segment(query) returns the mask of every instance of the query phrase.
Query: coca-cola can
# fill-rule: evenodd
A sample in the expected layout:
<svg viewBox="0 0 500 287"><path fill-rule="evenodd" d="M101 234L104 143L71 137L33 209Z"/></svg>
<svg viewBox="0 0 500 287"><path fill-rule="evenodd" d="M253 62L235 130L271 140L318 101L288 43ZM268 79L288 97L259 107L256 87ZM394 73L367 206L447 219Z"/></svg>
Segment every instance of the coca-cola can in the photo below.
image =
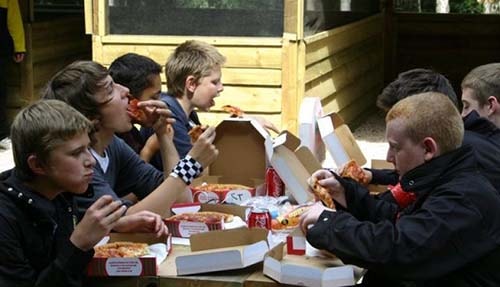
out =
<svg viewBox="0 0 500 287"><path fill-rule="evenodd" d="M266 194L267 196L278 197L283 196L285 193L285 187L284 183L279 176L273 167L268 167L266 171L265 179L266 187Z"/></svg>
<svg viewBox="0 0 500 287"><path fill-rule="evenodd" d="M268 210L263 208L253 208L250 213L248 220L248 227L251 228L255 227L262 228L270 230L271 228L271 216Z"/></svg>

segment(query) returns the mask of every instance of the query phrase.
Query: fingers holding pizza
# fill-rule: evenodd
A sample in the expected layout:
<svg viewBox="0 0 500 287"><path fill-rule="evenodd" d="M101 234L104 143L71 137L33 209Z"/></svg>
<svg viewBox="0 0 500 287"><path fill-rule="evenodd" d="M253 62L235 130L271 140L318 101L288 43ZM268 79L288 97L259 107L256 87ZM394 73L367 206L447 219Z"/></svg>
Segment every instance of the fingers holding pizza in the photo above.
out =
<svg viewBox="0 0 500 287"><path fill-rule="evenodd" d="M337 174L338 174L342 177L350 178L358 182L362 185L366 186L371 182L372 178L372 174L371 172L360 167L355 160L351 160L342 166L337 170Z"/></svg>
<svg viewBox="0 0 500 287"><path fill-rule="evenodd" d="M212 163L216 159L218 155L218 151L213 142L215 138L215 127L207 127L205 131L198 138L191 149L188 154L197 161L204 167L206 167Z"/></svg>
<svg viewBox="0 0 500 287"><path fill-rule="evenodd" d="M167 124L171 124L175 122L175 119L171 118L172 114L170 110L167 107L165 103L159 100L152 100L140 101L135 98L129 98L129 106L128 104L127 112L133 123L137 123L147 127L152 127L156 130L158 126L163 126Z"/></svg>
<svg viewBox="0 0 500 287"><path fill-rule="evenodd" d="M327 195L341 205L341 206L346 207L345 192L344 187L340 183L329 170L324 169L320 169L312 174L312 176L307 180L308 184L311 188L311 190L316 197L320 200L328 207L333 204L326 195ZM335 207L329 207L331 208L336 208Z"/></svg>

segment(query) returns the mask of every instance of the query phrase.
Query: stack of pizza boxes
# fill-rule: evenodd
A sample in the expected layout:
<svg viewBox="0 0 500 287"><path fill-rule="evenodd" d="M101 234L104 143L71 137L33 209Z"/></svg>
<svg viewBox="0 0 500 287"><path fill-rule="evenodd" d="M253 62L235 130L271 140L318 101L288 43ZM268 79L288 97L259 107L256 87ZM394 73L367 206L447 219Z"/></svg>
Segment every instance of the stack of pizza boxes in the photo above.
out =
<svg viewBox="0 0 500 287"><path fill-rule="evenodd" d="M210 165L204 175L194 180L191 186L195 202L208 203L224 203L239 204L246 201L251 197L262 193L266 167L266 160L264 144L267 132L257 121L245 118L228 118L220 123L216 128L216 136L214 143L218 150L219 154L215 162ZM249 188L241 188L221 190L215 192L202 188L207 184L234 184L247 186Z"/></svg>
<svg viewBox="0 0 500 287"><path fill-rule="evenodd" d="M154 234L148 233L110 233L108 243L121 242L147 243L150 254L138 257L111 257L107 258L103 257L94 257L88 265L87 270L87 276L95 277L152 276L156 276L160 265L166 258L170 252L172 247L172 238L170 234L162 236L158 238Z"/></svg>

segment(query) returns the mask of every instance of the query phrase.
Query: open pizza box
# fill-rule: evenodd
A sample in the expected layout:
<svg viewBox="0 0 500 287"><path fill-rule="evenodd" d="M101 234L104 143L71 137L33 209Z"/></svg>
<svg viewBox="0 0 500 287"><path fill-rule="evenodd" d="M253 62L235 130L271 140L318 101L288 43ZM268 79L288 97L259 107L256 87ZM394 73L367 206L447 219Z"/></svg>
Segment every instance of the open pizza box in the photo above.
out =
<svg viewBox="0 0 500 287"><path fill-rule="evenodd" d="M94 257L87 266L87 275L90 276L112 277L119 276L156 276L158 271L158 267L170 252L172 247L171 239L171 235L165 236L158 238L153 234L149 233L110 233L108 243L124 241L139 243L147 243L150 247L150 252L156 255L147 255L142 257L132 258L124 258L120 257L112 258L100 258Z"/></svg>
<svg viewBox="0 0 500 287"><path fill-rule="evenodd" d="M363 269L350 265L345 265L337 258L302 255L291 255L286 252L286 243L281 243L270 250L266 255L264 261L263 274L283 284L288 284L292 285L316 287L331 286L348 286L355 285L356 281L362 276Z"/></svg>
<svg viewBox="0 0 500 287"><path fill-rule="evenodd" d="M311 175L315 171L322 168L319 162L309 149L305 146L301 145L301 140L288 131L284 131L277 136L274 140L269 137L266 139L265 146L268 159L270 163L276 171L285 184L287 190L297 203L302 204L313 200L313 196L309 191L307 180Z"/></svg>
<svg viewBox="0 0 500 287"><path fill-rule="evenodd" d="M366 160L353 135L349 127L337 113L331 113L317 119L317 122L320 133L327 150L331 156L337 168L338 167L342 166L351 160L355 160L360 167L366 164Z"/></svg>
<svg viewBox="0 0 500 287"><path fill-rule="evenodd" d="M165 219L164 221L172 235L175 237L187 238L194 234L206 232L214 230L229 229L243 226L247 226L245 222L250 208L245 206L222 204L211 204L190 203L173 205L171 209L173 214L192 213L202 211L212 211L230 214L234 216L233 221L229 223L225 223L223 220L216 222L210 222L210 223L186 221L171 220Z"/></svg>
<svg viewBox="0 0 500 287"><path fill-rule="evenodd" d="M318 160L318 161L323 162L325 159L325 146L322 140L319 130L317 122L318 118L323 117L323 109L321 103L320 97L305 97L302 101L299 112L298 120L299 124L298 131L298 137L300 138L302 145L307 146Z"/></svg>
<svg viewBox="0 0 500 287"><path fill-rule="evenodd" d="M265 255L269 250L267 238L269 231L265 229L255 228L250 229L246 228L238 228L240 229L211 231L211 232L195 234L190 238L191 253L185 255L177 256L175 260L177 275L187 275L244 268L263 261Z"/></svg>
<svg viewBox="0 0 500 287"><path fill-rule="evenodd" d="M269 135L266 131L257 121L243 118L229 118L222 121L216 128L216 135L214 143L219 152L217 159L209 166L208 172L193 181L191 186L195 200L203 203L210 202L216 203L218 202L240 204L246 201L251 197L265 192L264 182L266 167L266 157L264 145L265 138ZM217 193L209 192L201 193L198 187L204 183L239 184L250 187L250 189L226 190L228 191Z"/></svg>

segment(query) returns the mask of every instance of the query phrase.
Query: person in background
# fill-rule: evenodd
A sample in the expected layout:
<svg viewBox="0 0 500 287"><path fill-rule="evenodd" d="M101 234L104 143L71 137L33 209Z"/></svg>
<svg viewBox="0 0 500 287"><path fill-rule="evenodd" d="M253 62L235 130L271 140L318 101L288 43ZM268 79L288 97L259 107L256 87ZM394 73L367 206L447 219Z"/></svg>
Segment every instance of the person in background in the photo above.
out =
<svg viewBox="0 0 500 287"><path fill-rule="evenodd" d="M23 62L26 50L25 45L25 38L22 17L20 12L18 0L0 0L0 140L1 140L9 136L9 128L7 116L7 92L6 83L8 62L12 59L17 63Z"/></svg>
<svg viewBox="0 0 500 287"><path fill-rule="evenodd" d="M111 64L109 68L109 72L114 81L119 84L128 88L132 97L140 101L153 100L159 99L161 90L161 81L160 74L163 68L151 58L133 53L127 53L115 59ZM143 138L139 130L134 125L129 132L116 134L123 139L142 159L158 168L162 167L161 162L150 161L154 154L159 151L159 144L157 138L154 134L147 139ZM173 142L169 146L167 159L169 162L167 170L171 170L178 161L179 157ZM169 140L173 141L173 129L169 125Z"/></svg>
<svg viewBox="0 0 500 287"><path fill-rule="evenodd" d="M54 100L46 100L33 103L19 112L12 125L12 143L15 167L11 170L4 172L0 175L0 271L0 286L81 286L81 281L86 267L93 256L93 246L112 230L120 230L126 232L153 232L160 236L169 232L159 215L145 211L129 216L122 216L126 208L120 201L114 200L108 195L102 196L91 205L78 222L76 215L76 209L73 195L81 194L86 191L92 178L95 161L89 150L90 142L89 133L93 129L90 121L77 111L63 102Z"/></svg>
<svg viewBox="0 0 500 287"><path fill-rule="evenodd" d="M500 127L500 63L492 63L480 66L479 66L470 71L464 78L461 83L462 93L462 101L463 107L462 112L462 116L465 117L471 113L471 111L476 111L479 115L479 116L487 119L498 127Z"/></svg>
<svg viewBox="0 0 500 287"><path fill-rule="evenodd" d="M500 262L500 214L496 211L500 203L500 195L486 178L479 172L472 147L462 145L464 129L460 114L449 98L441 94L432 92L410 96L396 103L386 116L386 137L390 145L386 159L392 163L400 176L399 180L404 190L415 193L416 199L412 204L401 210L396 204L375 198L352 180L342 178L328 170L320 170L312 174L311 180L318 179L320 185L328 189L336 203L336 209L328 209L319 203L314 204L301 218L300 225L309 243L316 248L330 251L347 264L353 264L368 269L363 279L362 286L500 286L500 278L497 267Z"/></svg>
<svg viewBox="0 0 500 287"><path fill-rule="evenodd" d="M500 193L500 157L496 156L500 151L500 129L492 122L485 117L482 117L475 111L467 113L462 112L465 130L464 136L463 145L471 145L477 158L481 171ZM452 102L456 105L458 103L456 95L449 81L442 75L434 71L426 69L414 69L399 74L396 80L387 85L377 99L377 106L386 112L396 103L400 100L418 93L426 92L430 91L439 92L449 97ZM392 170L364 169L366 176L369 178L371 183L377 184L390 185L389 191L380 195L380 196L389 200L396 200L402 208L412 202L416 198L410 193L404 192L398 184L399 175L396 170ZM482 85L475 84L474 89L479 91L486 88ZM473 80L468 80L465 82L469 83ZM464 110L468 109L464 104ZM465 78L472 79L473 76ZM494 77L490 76L490 80Z"/></svg>
<svg viewBox="0 0 500 287"><path fill-rule="evenodd" d="M224 88L221 80L222 76L222 67L226 60L224 56L213 46L205 42L194 40L190 40L179 45L169 57L166 63L165 70L168 92L161 95L161 100L165 102L171 111L176 121L173 125L174 131L174 142L180 157L185 156L192 146L191 140L188 133L194 126L201 125L196 110L207 111L216 104L214 100L222 92ZM267 129L279 132L277 128L270 122L260 117L253 117L243 116L254 119ZM152 133L151 129L141 129L144 138L148 138Z"/></svg>
<svg viewBox="0 0 500 287"><path fill-rule="evenodd" d="M44 99L56 99L61 100L71 105L93 122L96 130L90 151L97 161L94 171L94 176L89 188L85 194L77 198L79 206L82 212L103 195L111 195L115 200L133 193L139 201L129 200L123 202L128 206L127 215L143 210L148 210L159 214L164 217L170 215L170 207L176 202L188 202L192 201L191 193L187 187L196 176L200 175L204 167L208 166L217 157L218 151L212 143L215 136L215 128L209 128L201 136L188 154L180 160L172 171L159 172L156 168L146 163L125 143L114 134L128 132L132 127L131 119L129 113L129 90L125 87L114 82L105 67L93 61L78 61L69 65L54 75L47 85L42 95ZM163 102L156 100L148 100L137 103L147 116L147 124L154 129L160 145L160 149L164 162L169 143L168 134L168 124L172 124L171 114Z"/></svg>

